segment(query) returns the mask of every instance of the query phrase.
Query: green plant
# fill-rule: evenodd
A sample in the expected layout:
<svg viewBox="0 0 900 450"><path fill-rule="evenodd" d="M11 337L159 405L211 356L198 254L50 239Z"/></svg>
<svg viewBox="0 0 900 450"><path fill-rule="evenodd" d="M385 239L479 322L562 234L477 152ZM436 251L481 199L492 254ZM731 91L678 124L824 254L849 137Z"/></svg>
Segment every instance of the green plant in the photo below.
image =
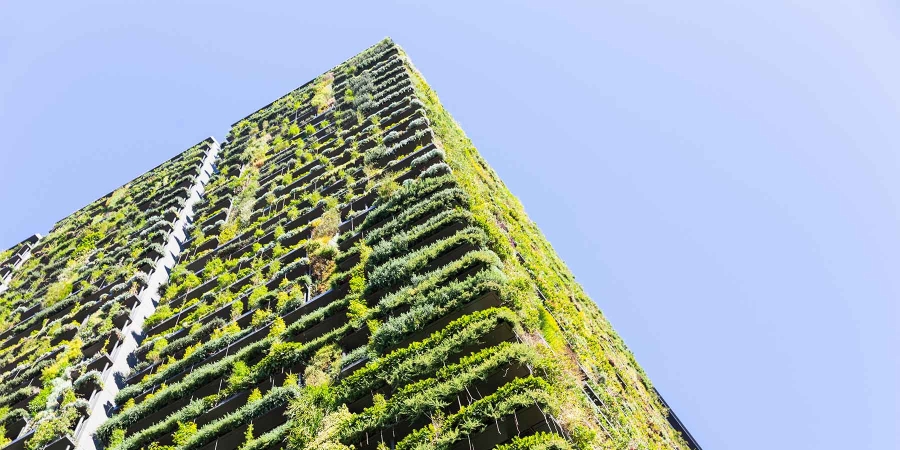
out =
<svg viewBox="0 0 900 450"><path fill-rule="evenodd" d="M193 436L197 434L197 424L193 422L177 422L178 429L173 434L173 441L176 446L181 446L188 442Z"/></svg>
<svg viewBox="0 0 900 450"><path fill-rule="evenodd" d="M373 360L344 379L335 389L335 398L341 402L348 402L385 383L396 386L404 383L423 373L443 366L449 356L455 354L496 328L499 323L516 323L517 319L512 311L505 308L492 308L464 316L451 322L442 329L421 340Z"/></svg>
<svg viewBox="0 0 900 450"><path fill-rule="evenodd" d="M314 91L314 95L311 101L312 105L317 108L317 112L321 113L332 105L334 101L332 86L334 75L329 72L319 78L315 85Z"/></svg>
<svg viewBox="0 0 900 450"><path fill-rule="evenodd" d="M199 448L211 441L216 437L249 423L255 418L277 407L287 404L297 393L296 388L290 387L276 387L271 390L263 397L248 403L234 412L205 426L179 447L183 450L190 450Z"/></svg>
<svg viewBox="0 0 900 450"><path fill-rule="evenodd" d="M232 368L231 374L229 377L229 386L237 386L241 384L246 379L250 372L250 369L244 361L237 360L234 364Z"/></svg>
<svg viewBox="0 0 900 450"><path fill-rule="evenodd" d="M44 304L47 308L57 304L71 293L73 289L73 283L69 280L60 280L50 285L45 296Z"/></svg>
<svg viewBox="0 0 900 450"><path fill-rule="evenodd" d="M261 299L265 297L269 292L268 288L265 285L254 287L248 298L248 303L252 309L253 308L256 307Z"/></svg>
<svg viewBox="0 0 900 450"><path fill-rule="evenodd" d="M477 248L483 246L488 238L482 229L477 227L468 227L447 238L442 239L403 256L389 260L371 269L367 290L372 291L380 288L385 289L399 284L408 279L417 271L421 269L447 251L462 245L467 244Z"/></svg>
<svg viewBox="0 0 900 450"><path fill-rule="evenodd" d="M217 276L225 271L226 269L225 263L219 258L211 258L207 263L204 269L203 274L206 279L211 279Z"/></svg>
<svg viewBox="0 0 900 450"><path fill-rule="evenodd" d="M272 316L271 312L266 309L258 309L254 311L251 321L251 325L256 328L260 327L269 322Z"/></svg>
<svg viewBox="0 0 900 450"><path fill-rule="evenodd" d="M271 326L270 327L269 336L276 339L282 335L287 329L286 325L284 321L281 317L276 317Z"/></svg>
<svg viewBox="0 0 900 450"><path fill-rule="evenodd" d="M244 306L242 301L236 301L232 303L231 310L231 317L232 319L236 319L242 315L244 310Z"/></svg>
<svg viewBox="0 0 900 450"><path fill-rule="evenodd" d="M410 434L397 444L396 449L401 450L420 448L425 445L441 448L446 447L467 435L480 429L489 421L494 421L523 407L537 404L546 411L553 413L552 386L542 379L533 377L515 379L502 387L495 393L477 400L457 413L448 416L438 423L433 423Z"/></svg>
<svg viewBox="0 0 900 450"><path fill-rule="evenodd" d="M158 307L151 315L146 318L144 322L144 326L149 329L155 326L169 318L173 316L174 312L169 305L163 304Z"/></svg>
<svg viewBox="0 0 900 450"><path fill-rule="evenodd" d="M494 450L568 450L572 449L572 445L561 436L555 433L541 432L525 437L517 436L513 437L509 443L498 445Z"/></svg>

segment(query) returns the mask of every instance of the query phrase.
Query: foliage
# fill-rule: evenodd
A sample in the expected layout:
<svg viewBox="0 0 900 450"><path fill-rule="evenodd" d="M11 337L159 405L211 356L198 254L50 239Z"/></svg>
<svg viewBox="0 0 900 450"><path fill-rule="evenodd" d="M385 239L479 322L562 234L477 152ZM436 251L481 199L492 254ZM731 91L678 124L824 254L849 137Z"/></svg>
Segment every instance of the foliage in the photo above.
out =
<svg viewBox="0 0 900 450"><path fill-rule="evenodd" d="M484 427L487 422L497 420L506 415L514 413L517 409L535 404L548 409L554 404L552 394L554 388L545 381L537 377L517 378L499 389L495 393L479 399L456 413L448 416L439 423L433 423L424 428L415 431L400 441L396 446L397 450L432 448L443 448Z"/></svg>
<svg viewBox="0 0 900 450"><path fill-rule="evenodd" d="M169 318L173 316L174 312L169 305L163 304L156 308L156 309L151 315L146 318L144 322L144 326L149 329L155 326Z"/></svg>
<svg viewBox="0 0 900 450"><path fill-rule="evenodd" d="M492 308L467 315L451 322L442 329L421 340L372 361L344 379L335 389L335 397L342 402L351 401L360 395L382 384L399 385L409 381L415 376L443 365L449 355L453 355L491 331L501 322L515 323L517 319L512 311L504 308Z"/></svg>
<svg viewBox="0 0 900 450"><path fill-rule="evenodd" d="M69 280L60 280L50 285L47 291L44 301L44 305L48 308L57 304L71 293L73 289L73 283Z"/></svg>
<svg viewBox="0 0 900 450"><path fill-rule="evenodd" d="M286 404L297 395L297 389L293 387L275 387L260 399L248 403L234 412L206 425L179 446L183 450L189 450L199 448L208 443L217 436L226 433L251 422L251 420L279 406Z"/></svg>
<svg viewBox="0 0 900 450"><path fill-rule="evenodd" d="M176 446L182 446L192 438L197 432L197 424L193 422L177 422L178 429L173 433L173 441Z"/></svg>
<svg viewBox="0 0 900 450"><path fill-rule="evenodd" d="M343 449L398 423L432 422L401 441L397 448L447 448L520 409L537 404L562 429L563 436L543 433L510 441L499 448L669 448L678 446L644 377L621 342L515 200L455 124L399 48L387 40L242 121L233 129L197 219L209 236L218 234L218 247L202 253L187 249L185 261L174 270L162 306L203 282L219 277L206 294L172 301L170 314L182 314L177 337L154 336L140 349L149 359L139 364L142 370L163 359L141 382L123 388L115 400L123 407L97 431L99 439L119 449L159 448L162 439L194 423L202 424L176 439L180 448L199 448L236 429L245 436L242 449L296 448ZM516 379L477 401L464 391L512 365L527 366L534 376ZM153 425L142 423L161 407L188 399L196 389L225 380L219 393L189 403ZM287 403L289 423L255 437L258 418ZM235 397L248 399L237 411L206 423L200 416L205 412ZM486 295L497 295L502 307L462 314L461 309ZM386 397L374 393L372 405L353 415L345 405L375 391L391 392ZM484 347L497 329L509 325L517 340ZM348 316L348 323L313 334L307 332L338 314ZM581 391L583 381L596 388L603 406L594 408ZM182 268L209 254L200 278ZM355 216L352 230L337 238L343 220ZM140 423L141 430L126 438L119 432ZM462 316L438 327L435 322L456 312ZM89 237L83 241L82 251L97 255ZM306 301L329 288L335 289L307 307ZM266 389L275 377L285 377L284 386ZM225 221L204 222L226 210ZM312 223L295 223L308 213ZM95 233L114 229L96 226ZM348 251L348 238L357 243Z"/></svg>
<svg viewBox="0 0 900 450"><path fill-rule="evenodd" d="M317 113L321 113L328 108L334 103L334 98L332 86L334 79L334 75L330 72L319 78L315 85L314 95L310 103L317 108Z"/></svg>
<svg viewBox="0 0 900 450"><path fill-rule="evenodd" d="M540 432L529 436L523 437L515 436L509 443L498 445L494 450L570 450L573 446L562 437L557 434L545 432Z"/></svg>
<svg viewBox="0 0 900 450"><path fill-rule="evenodd" d="M598 412L586 410L582 407L567 408L561 420L571 431L582 428L596 430L597 440L588 445L600 446L599 439L610 439L644 447L684 447L683 442L665 420L665 409L650 388L650 383L620 338L578 284L535 225L528 218L519 202L480 156L470 141L442 106L437 97L418 72L409 67L417 97L422 101L432 129L444 148L446 161L453 170L453 176L473 201L470 209L489 236L488 246L503 259L505 272L517 281L517 303L526 323L540 329L542 320L553 347L555 329L550 320L558 326L558 335L573 352L560 354L562 366L573 366L584 373L571 373L572 378L583 376L602 385L599 391L603 406ZM595 422L586 419L599 413L609 426L600 431ZM541 319L541 306L546 308L548 318ZM574 386L565 392L580 396ZM620 384L620 379L629 381ZM567 361L571 357L578 361Z"/></svg>
<svg viewBox="0 0 900 450"><path fill-rule="evenodd" d="M485 244L488 236L478 227L469 227L449 237L440 240L422 248L385 262L372 269L367 288L370 292L378 288L385 289L399 284L446 252L459 246L467 244L477 248Z"/></svg>

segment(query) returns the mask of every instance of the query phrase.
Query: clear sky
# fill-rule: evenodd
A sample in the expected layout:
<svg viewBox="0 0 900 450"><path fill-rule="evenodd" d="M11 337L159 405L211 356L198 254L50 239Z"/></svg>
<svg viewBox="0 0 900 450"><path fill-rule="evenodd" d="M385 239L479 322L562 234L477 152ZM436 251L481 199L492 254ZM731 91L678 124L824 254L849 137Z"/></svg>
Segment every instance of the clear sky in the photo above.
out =
<svg viewBox="0 0 900 450"><path fill-rule="evenodd" d="M2 249L36 232L211 134L222 139L230 124L388 35L402 45L480 150L514 192L634 352L656 385L705 449L806 448L900 449L900 308L900 9L895 2L654 1L544 2L314 2L2 1L0 7L0 242Z"/></svg>

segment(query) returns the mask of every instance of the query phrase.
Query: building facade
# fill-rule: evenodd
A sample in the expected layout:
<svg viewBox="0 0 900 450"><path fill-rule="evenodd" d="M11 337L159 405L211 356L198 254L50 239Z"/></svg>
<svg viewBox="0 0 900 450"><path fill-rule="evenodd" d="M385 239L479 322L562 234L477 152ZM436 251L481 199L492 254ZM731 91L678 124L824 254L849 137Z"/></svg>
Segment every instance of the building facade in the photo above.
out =
<svg viewBox="0 0 900 450"><path fill-rule="evenodd" d="M277 449L699 448L651 385L630 352L527 215L443 107L400 47L386 39L233 125L222 145L211 137L56 224L46 237L35 236L2 253L0 296L0 424L6 449Z"/></svg>

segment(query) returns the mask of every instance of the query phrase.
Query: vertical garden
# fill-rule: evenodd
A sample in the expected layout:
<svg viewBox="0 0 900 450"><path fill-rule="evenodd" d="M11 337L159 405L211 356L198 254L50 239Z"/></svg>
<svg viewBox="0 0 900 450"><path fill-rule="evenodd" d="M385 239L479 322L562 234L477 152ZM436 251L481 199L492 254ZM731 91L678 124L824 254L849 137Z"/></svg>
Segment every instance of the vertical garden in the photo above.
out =
<svg viewBox="0 0 900 450"><path fill-rule="evenodd" d="M5 252L6 289L0 296L0 440L7 448L39 449L48 446L63 449L72 444L72 438L92 407L90 400L101 387L101 373L111 365L110 355L115 353L124 337L122 331L130 321L130 311L138 302L138 296L146 287L150 274L161 257L177 216L200 169L208 141L192 148L62 220L44 238L33 237Z"/></svg>
<svg viewBox="0 0 900 450"><path fill-rule="evenodd" d="M632 355L538 230L446 111L400 47L386 39L233 125L179 244L177 264L166 269L167 281L153 292L151 308L134 333L139 346L128 354L128 369L110 378L108 361L160 255L208 147L204 142L58 223L47 237L11 248L2 256L32 255L15 264L0 303L1 424L6 447L67 449L103 380L114 380L105 420L94 432L94 444L109 449L447 449L692 448L669 423L666 409Z"/></svg>

